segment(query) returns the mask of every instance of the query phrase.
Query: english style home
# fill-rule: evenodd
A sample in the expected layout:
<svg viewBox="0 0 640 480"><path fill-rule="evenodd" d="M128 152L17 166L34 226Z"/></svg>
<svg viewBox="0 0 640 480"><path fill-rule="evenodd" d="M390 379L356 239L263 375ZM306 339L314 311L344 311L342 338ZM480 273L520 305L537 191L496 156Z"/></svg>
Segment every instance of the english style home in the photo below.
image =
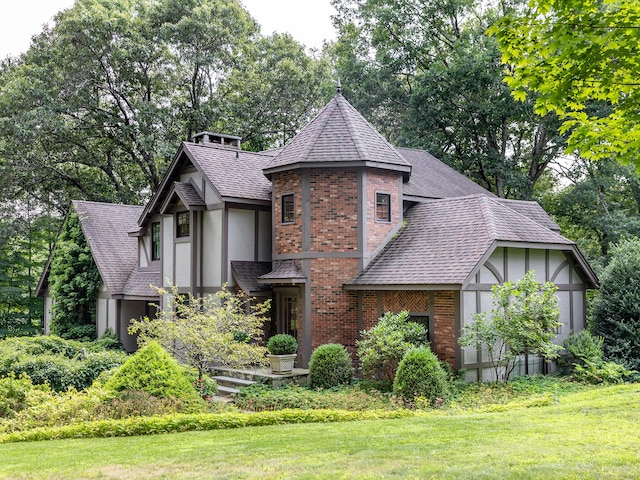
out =
<svg viewBox="0 0 640 480"><path fill-rule="evenodd" d="M463 349L456 343L462 327L470 322L474 313L490 310L491 285L517 279L534 269L539 282L552 281L557 284L562 324L557 341L585 326L585 290L597 287L597 278L574 243L561 235L555 222L534 202L504 200L493 195L426 152L392 146L338 93L305 128L282 149L255 153L242 150L239 137L204 132L181 144L160 186L145 207L77 201L73 203L104 283L97 304L97 335L109 327L116 331L128 350L135 350L135 340L126 331L131 318L153 313L150 304L164 302L149 285L175 285L198 296L217 291L225 282L253 296L272 298L273 312L267 334L292 333L300 343L298 364L305 367L314 348L323 343L341 343L353 350L360 331L372 327L384 312L405 310L427 327L433 351L442 359L467 370L468 380L488 378L491 370L486 358L471 349ZM46 325L49 326L51 301L44 272L38 292L46 298ZM538 372L544 368L537 358L522 361L521 372Z"/></svg>

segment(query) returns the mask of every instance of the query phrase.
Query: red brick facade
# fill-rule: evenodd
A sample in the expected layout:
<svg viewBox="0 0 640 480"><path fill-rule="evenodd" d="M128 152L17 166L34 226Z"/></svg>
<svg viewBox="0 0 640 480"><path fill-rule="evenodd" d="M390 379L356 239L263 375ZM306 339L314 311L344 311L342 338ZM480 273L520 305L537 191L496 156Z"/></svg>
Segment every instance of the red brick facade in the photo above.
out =
<svg viewBox="0 0 640 480"><path fill-rule="evenodd" d="M274 203L273 207L274 213L275 243L275 251L279 254L287 254L301 251L302 239L302 198L301 175L299 170L274 174L273 179ZM293 223L284 224L281 222L282 214L282 195L294 194L295 215L295 219Z"/></svg>
<svg viewBox="0 0 640 480"><path fill-rule="evenodd" d="M366 177L367 227L367 242L366 247L368 252L372 252L376 250L381 243L393 230L401 220L401 216L402 204L400 196L400 190L402 183L402 176L396 172L390 172L374 170L369 170ZM376 193L385 193L390 195L391 205L391 222L383 222L376 220Z"/></svg>

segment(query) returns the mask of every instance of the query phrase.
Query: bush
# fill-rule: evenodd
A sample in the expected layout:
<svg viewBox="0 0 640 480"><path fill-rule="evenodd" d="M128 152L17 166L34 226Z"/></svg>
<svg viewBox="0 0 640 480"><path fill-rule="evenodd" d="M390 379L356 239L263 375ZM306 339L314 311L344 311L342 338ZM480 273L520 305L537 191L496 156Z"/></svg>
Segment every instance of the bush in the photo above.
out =
<svg viewBox="0 0 640 480"><path fill-rule="evenodd" d="M414 405L417 398L425 398L431 407L437 406L446 399L448 391L447 377L436 356L426 347L418 347L408 351L399 364L394 383L394 392L406 405Z"/></svg>
<svg viewBox="0 0 640 480"><path fill-rule="evenodd" d="M309 388L330 388L349 384L353 376L353 369L351 359L347 351L342 344L324 344L315 349L311 356L309 364Z"/></svg>
<svg viewBox="0 0 640 480"><path fill-rule="evenodd" d="M634 238L622 242L614 246L611 250L611 260L601 275L601 286L596 295L594 303L591 329L592 333L603 338L603 359L623 364L629 369L640 370L640 239Z"/></svg>
<svg viewBox="0 0 640 480"><path fill-rule="evenodd" d="M157 342L151 341L132 356L106 381L105 387L116 392L131 390L146 392L159 398L172 397L183 399L200 398L193 384L194 379L187 369L179 365Z"/></svg>
<svg viewBox="0 0 640 480"><path fill-rule="evenodd" d="M267 385L254 384L248 387L242 388L235 398L234 403L243 410L260 411L266 411L286 409L330 409L359 410L386 409L391 408L388 396L383 395L378 392L367 393L358 387L339 387L334 389L320 390L311 390L305 387L295 386L274 387Z"/></svg>
<svg viewBox="0 0 640 480"><path fill-rule="evenodd" d="M273 336L268 340L267 345L267 351L273 355L277 355L296 354L298 346L297 341L293 336L286 334L278 334Z"/></svg>
<svg viewBox="0 0 640 480"><path fill-rule="evenodd" d="M627 369L625 366L614 362L606 362L594 363L587 360L584 365L578 364L574 364L573 378L578 381L591 384L617 384L636 379L637 371Z"/></svg>
<svg viewBox="0 0 640 480"><path fill-rule="evenodd" d="M427 341L427 330L420 324L409 321L409 315L406 310L399 313L386 312L384 316L379 319L378 324L369 330L361 332L362 339L357 342L358 352L363 378L378 379L389 383L393 382L398 364L406 352L411 348L425 345Z"/></svg>
<svg viewBox="0 0 640 480"><path fill-rule="evenodd" d="M584 366L588 363L597 364L601 364L603 355L602 346L603 341L602 337L594 336L587 330L581 330L580 332L572 333L564 340L563 345L566 353L563 357L563 362L567 364L568 370L572 371L575 364Z"/></svg>
<svg viewBox="0 0 640 480"><path fill-rule="evenodd" d="M98 340L94 341L91 347L96 350L123 350L123 346L116 334L115 334L111 328L107 328L102 336Z"/></svg>
<svg viewBox="0 0 640 480"><path fill-rule="evenodd" d="M13 373L8 377L4 378L0 378L0 418L14 416L16 412L20 411L26 407L26 400L28 392L34 387L27 375L21 375L18 379Z"/></svg>

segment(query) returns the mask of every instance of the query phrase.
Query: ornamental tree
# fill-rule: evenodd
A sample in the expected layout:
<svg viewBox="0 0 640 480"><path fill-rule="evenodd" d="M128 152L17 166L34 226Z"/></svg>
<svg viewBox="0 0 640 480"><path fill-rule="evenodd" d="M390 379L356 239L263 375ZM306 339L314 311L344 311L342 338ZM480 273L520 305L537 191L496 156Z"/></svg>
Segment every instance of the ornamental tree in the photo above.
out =
<svg viewBox="0 0 640 480"><path fill-rule="evenodd" d="M557 328L562 325L559 321L558 299L556 293L557 288L551 281L540 285L536 281L534 271L529 271L521 280L493 286L492 299L493 308L490 313L485 312L474 315L472 323L464 327L459 343L464 347L474 347L480 350L485 350L494 369L496 379L506 383L517 365L520 356L530 354L538 354L547 361L557 357L561 347L553 343Z"/></svg>
<svg viewBox="0 0 640 480"><path fill-rule="evenodd" d="M152 340L156 340L175 357L198 370L200 380L212 364L238 368L248 365L264 365L266 349L259 344L264 334L263 325L267 319L266 315L270 308L270 300L260 303L253 303L251 298L243 297L230 292L225 286L215 294L202 297L179 293L177 286L171 286L169 290L161 288L157 291L168 299L166 307L158 310L156 318L133 319L129 328L129 333L138 335L138 345L145 345Z"/></svg>

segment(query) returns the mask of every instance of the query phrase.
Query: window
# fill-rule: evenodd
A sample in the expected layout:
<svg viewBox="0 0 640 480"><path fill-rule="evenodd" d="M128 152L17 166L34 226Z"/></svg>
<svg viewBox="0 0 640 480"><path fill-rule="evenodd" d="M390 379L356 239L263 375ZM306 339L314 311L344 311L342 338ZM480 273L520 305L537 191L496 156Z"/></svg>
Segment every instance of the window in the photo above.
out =
<svg viewBox="0 0 640 480"><path fill-rule="evenodd" d="M420 324L428 331L429 331L429 316L426 314L419 313L415 314L410 314L409 317L409 321L414 322Z"/></svg>
<svg viewBox="0 0 640 480"><path fill-rule="evenodd" d="M294 194L287 194L281 196L281 223L293 223L295 220L295 209Z"/></svg>
<svg viewBox="0 0 640 480"><path fill-rule="evenodd" d="M376 221L391 222L391 209L390 194L384 193L376 193Z"/></svg>
<svg viewBox="0 0 640 480"><path fill-rule="evenodd" d="M190 228L189 211L184 211L186 212L181 212L177 213L177 231L176 233L177 237L188 237L190 234Z"/></svg>
<svg viewBox="0 0 640 480"><path fill-rule="evenodd" d="M159 260L161 255L160 244L160 222L156 222L151 224L151 260Z"/></svg>

